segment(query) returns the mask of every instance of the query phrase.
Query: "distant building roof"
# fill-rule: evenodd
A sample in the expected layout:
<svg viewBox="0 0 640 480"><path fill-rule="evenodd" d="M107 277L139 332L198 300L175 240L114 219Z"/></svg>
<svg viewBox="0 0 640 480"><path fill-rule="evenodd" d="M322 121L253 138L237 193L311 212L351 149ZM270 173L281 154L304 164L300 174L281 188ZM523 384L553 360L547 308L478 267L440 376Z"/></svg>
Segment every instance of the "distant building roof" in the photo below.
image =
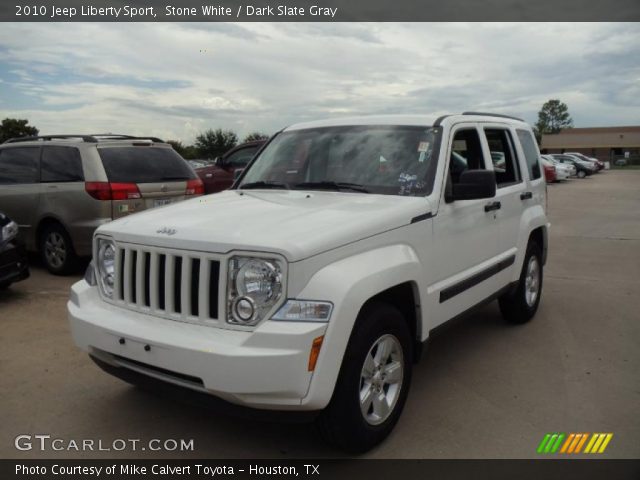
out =
<svg viewBox="0 0 640 480"><path fill-rule="evenodd" d="M622 126L616 127L576 128L563 130L557 134L546 134L542 136L541 147L546 149L553 148L569 149L572 148L611 148L640 147L640 126Z"/></svg>

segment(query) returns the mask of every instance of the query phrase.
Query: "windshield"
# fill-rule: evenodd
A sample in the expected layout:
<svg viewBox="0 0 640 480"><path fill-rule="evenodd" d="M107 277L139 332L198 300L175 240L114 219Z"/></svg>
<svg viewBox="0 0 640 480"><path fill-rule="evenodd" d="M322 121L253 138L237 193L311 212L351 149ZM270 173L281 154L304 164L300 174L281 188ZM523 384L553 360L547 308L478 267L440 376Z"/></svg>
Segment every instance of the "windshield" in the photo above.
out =
<svg viewBox="0 0 640 480"><path fill-rule="evenodd" d="M430 172L435 170L437 130L430 127L400 126L347 126L298 130L282 133L272 140L246 172L238 188L265 188L348 191L366 193L415 196L428 194L430 189L428 178Z"/></svg>
<svg viewBox="0 0 640 480"><path fill-rule="evenodd" d="M158 182L181 181L196 178L196 176L183 158L171 148L144 146L125 146L121 147L98 148L109 182L153 183Z"/></svg>

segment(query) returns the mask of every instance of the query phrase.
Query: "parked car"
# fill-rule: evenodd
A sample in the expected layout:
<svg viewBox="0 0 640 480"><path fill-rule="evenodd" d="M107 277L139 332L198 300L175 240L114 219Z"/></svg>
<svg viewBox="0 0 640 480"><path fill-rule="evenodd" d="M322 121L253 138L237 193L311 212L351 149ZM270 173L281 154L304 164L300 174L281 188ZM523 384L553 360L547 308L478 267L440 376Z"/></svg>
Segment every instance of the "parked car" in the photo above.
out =
<svg viewBox="0 0 640 480"><path fill-rule="evenodd" d="M51 135L11 139L0 146L0 209L15 220L19 225L28 250L38 251L47 269L54 274L66 274L73 271L78 256L91 255L91 241L94 230L100 225L135 212L175 202L203 193L202 183L185 161L167 144L156 138L141 138L123 135Z"/></svg>
<svg viewBox="0 0 640 480"><path fill-rule="evenodd" d="M213 165L211 165L196 169L196 173L203 182L206 195L228 189L231 186L238 175L247 165L266 141L267 140L260 140L242 144L235 147L216 159Z"/></svg>
<svg viewBox="0 0 640 480"><path fill-rule="evenodd" d="M552 154L552 157L561 163L565 164L569 164L573 165L576 169L576 175L580 178L584 178L593 174L596 168L590 163L582 161L575 157L567 155L561 154Z"/></svg>
<svg viewBox="0 0 640 480"><path fill-rule="evenodd" d="M553 158L546 155L541 155L541 158L544 163L554 167L555 171L556 181L563 181L568 180L570 176L574 175L576 171L574 166L569 164L565 164L557 162Z"/></svg>
<svg viewBox="0 0 640 480"><path fill-rule="evenodd" d="M562 163L551 155L541 155L541 157L553 163L556 168L556 171L562 170L566 173L567 177L576 176L577 172L576 167L571 163Z"/></svg>
<svg viewBox="0 0 640 480"><path fill-rule="evenodd" d="M620 159L615 160L614 164L617 166L625 166L628 164L627 160L623 158L618 158Z"/></svg>
<svg viewBox="0 0 640 480"><path fill-rule="evenodd" d="M544 171L546 183L554 183L558 180L555 167L553 163L543 158L540 159Z"/></svg>
<svg viewBox="0 0 640 480"><path fill-rule="evenodd" d="M596 171L604 170L605 166L603 162L595 158L586 156L586 155L576 152L565 152L566 155L570 155L576 157L581 160L594 164L596 167Z"/></svg>
<svg viewBox="0 0 640 480"><path fill-rule="evenodd" d="M209 166L212 162L209 161L205 159L188 159L187 161L191 167L195 170Z"/></svg>
<svg viewBox="0 0 640 480"><path fill-rule="evenodd" d="M0 212L0 290L7 289L11 284L29 277L29 271L25 248L23 243L18 238L18 234L19 228L17 224L4 214Z"/></svg>
<svg viewBox="0 0 640 480"><path fill-rule="evenodd" d="M546 190L534 133L525 121L498 115L470 113L433 118L422 116L380 116L313 122L291 126L276 135L242 174L231 190L123 219L99 227L94 236L96 254L84 280L73 285L68 308L72 337L107 373L136 382L150 377L253 408L314 412L321 432L327 440L348 451L364 452L383 440L395 426L407 398L413 365L433 328L495 297L506 321L524 324L535 315L542 295L543 269L547 256ZM485 144L505 154L505 171L496 172Z"/></svg>

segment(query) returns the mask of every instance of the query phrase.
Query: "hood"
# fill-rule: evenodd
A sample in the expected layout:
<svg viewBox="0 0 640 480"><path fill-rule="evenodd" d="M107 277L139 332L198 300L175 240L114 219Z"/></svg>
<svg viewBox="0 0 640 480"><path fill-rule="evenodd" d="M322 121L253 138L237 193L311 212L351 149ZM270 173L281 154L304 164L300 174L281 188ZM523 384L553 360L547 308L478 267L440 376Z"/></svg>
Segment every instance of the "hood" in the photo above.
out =
<svg viewBox="0 0 640 480"><path fill-rule="evenodd" d="M219 193L196 198L171 205L141 212L104 225L98 231L117 240L144 245L222 253L239 250L279 253L290 261L296 261L386 231L410 224L413 217L432 212L427 198L353 193L268 190L230 190Z"/></svg>

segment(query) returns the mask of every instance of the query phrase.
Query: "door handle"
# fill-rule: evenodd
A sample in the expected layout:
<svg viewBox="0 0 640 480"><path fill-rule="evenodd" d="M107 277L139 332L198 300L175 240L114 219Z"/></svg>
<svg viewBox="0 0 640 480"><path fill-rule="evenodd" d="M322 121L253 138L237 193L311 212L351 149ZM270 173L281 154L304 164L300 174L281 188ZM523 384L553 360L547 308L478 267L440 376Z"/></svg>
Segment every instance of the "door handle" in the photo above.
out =
<svg viewBox="0 0 640 480"><path fill-rule="evenodd" d="M524 200L531 199L533 195L532 196L532 192L525 192L520 195L520 199L524 201Z"/></svg>
<svg viewBox="0 0 640 480"><path fill-rule="evenodd" d="M487 212L488 212L501 209L501 202L497 201L484 205L484 211Z"/></svg>

